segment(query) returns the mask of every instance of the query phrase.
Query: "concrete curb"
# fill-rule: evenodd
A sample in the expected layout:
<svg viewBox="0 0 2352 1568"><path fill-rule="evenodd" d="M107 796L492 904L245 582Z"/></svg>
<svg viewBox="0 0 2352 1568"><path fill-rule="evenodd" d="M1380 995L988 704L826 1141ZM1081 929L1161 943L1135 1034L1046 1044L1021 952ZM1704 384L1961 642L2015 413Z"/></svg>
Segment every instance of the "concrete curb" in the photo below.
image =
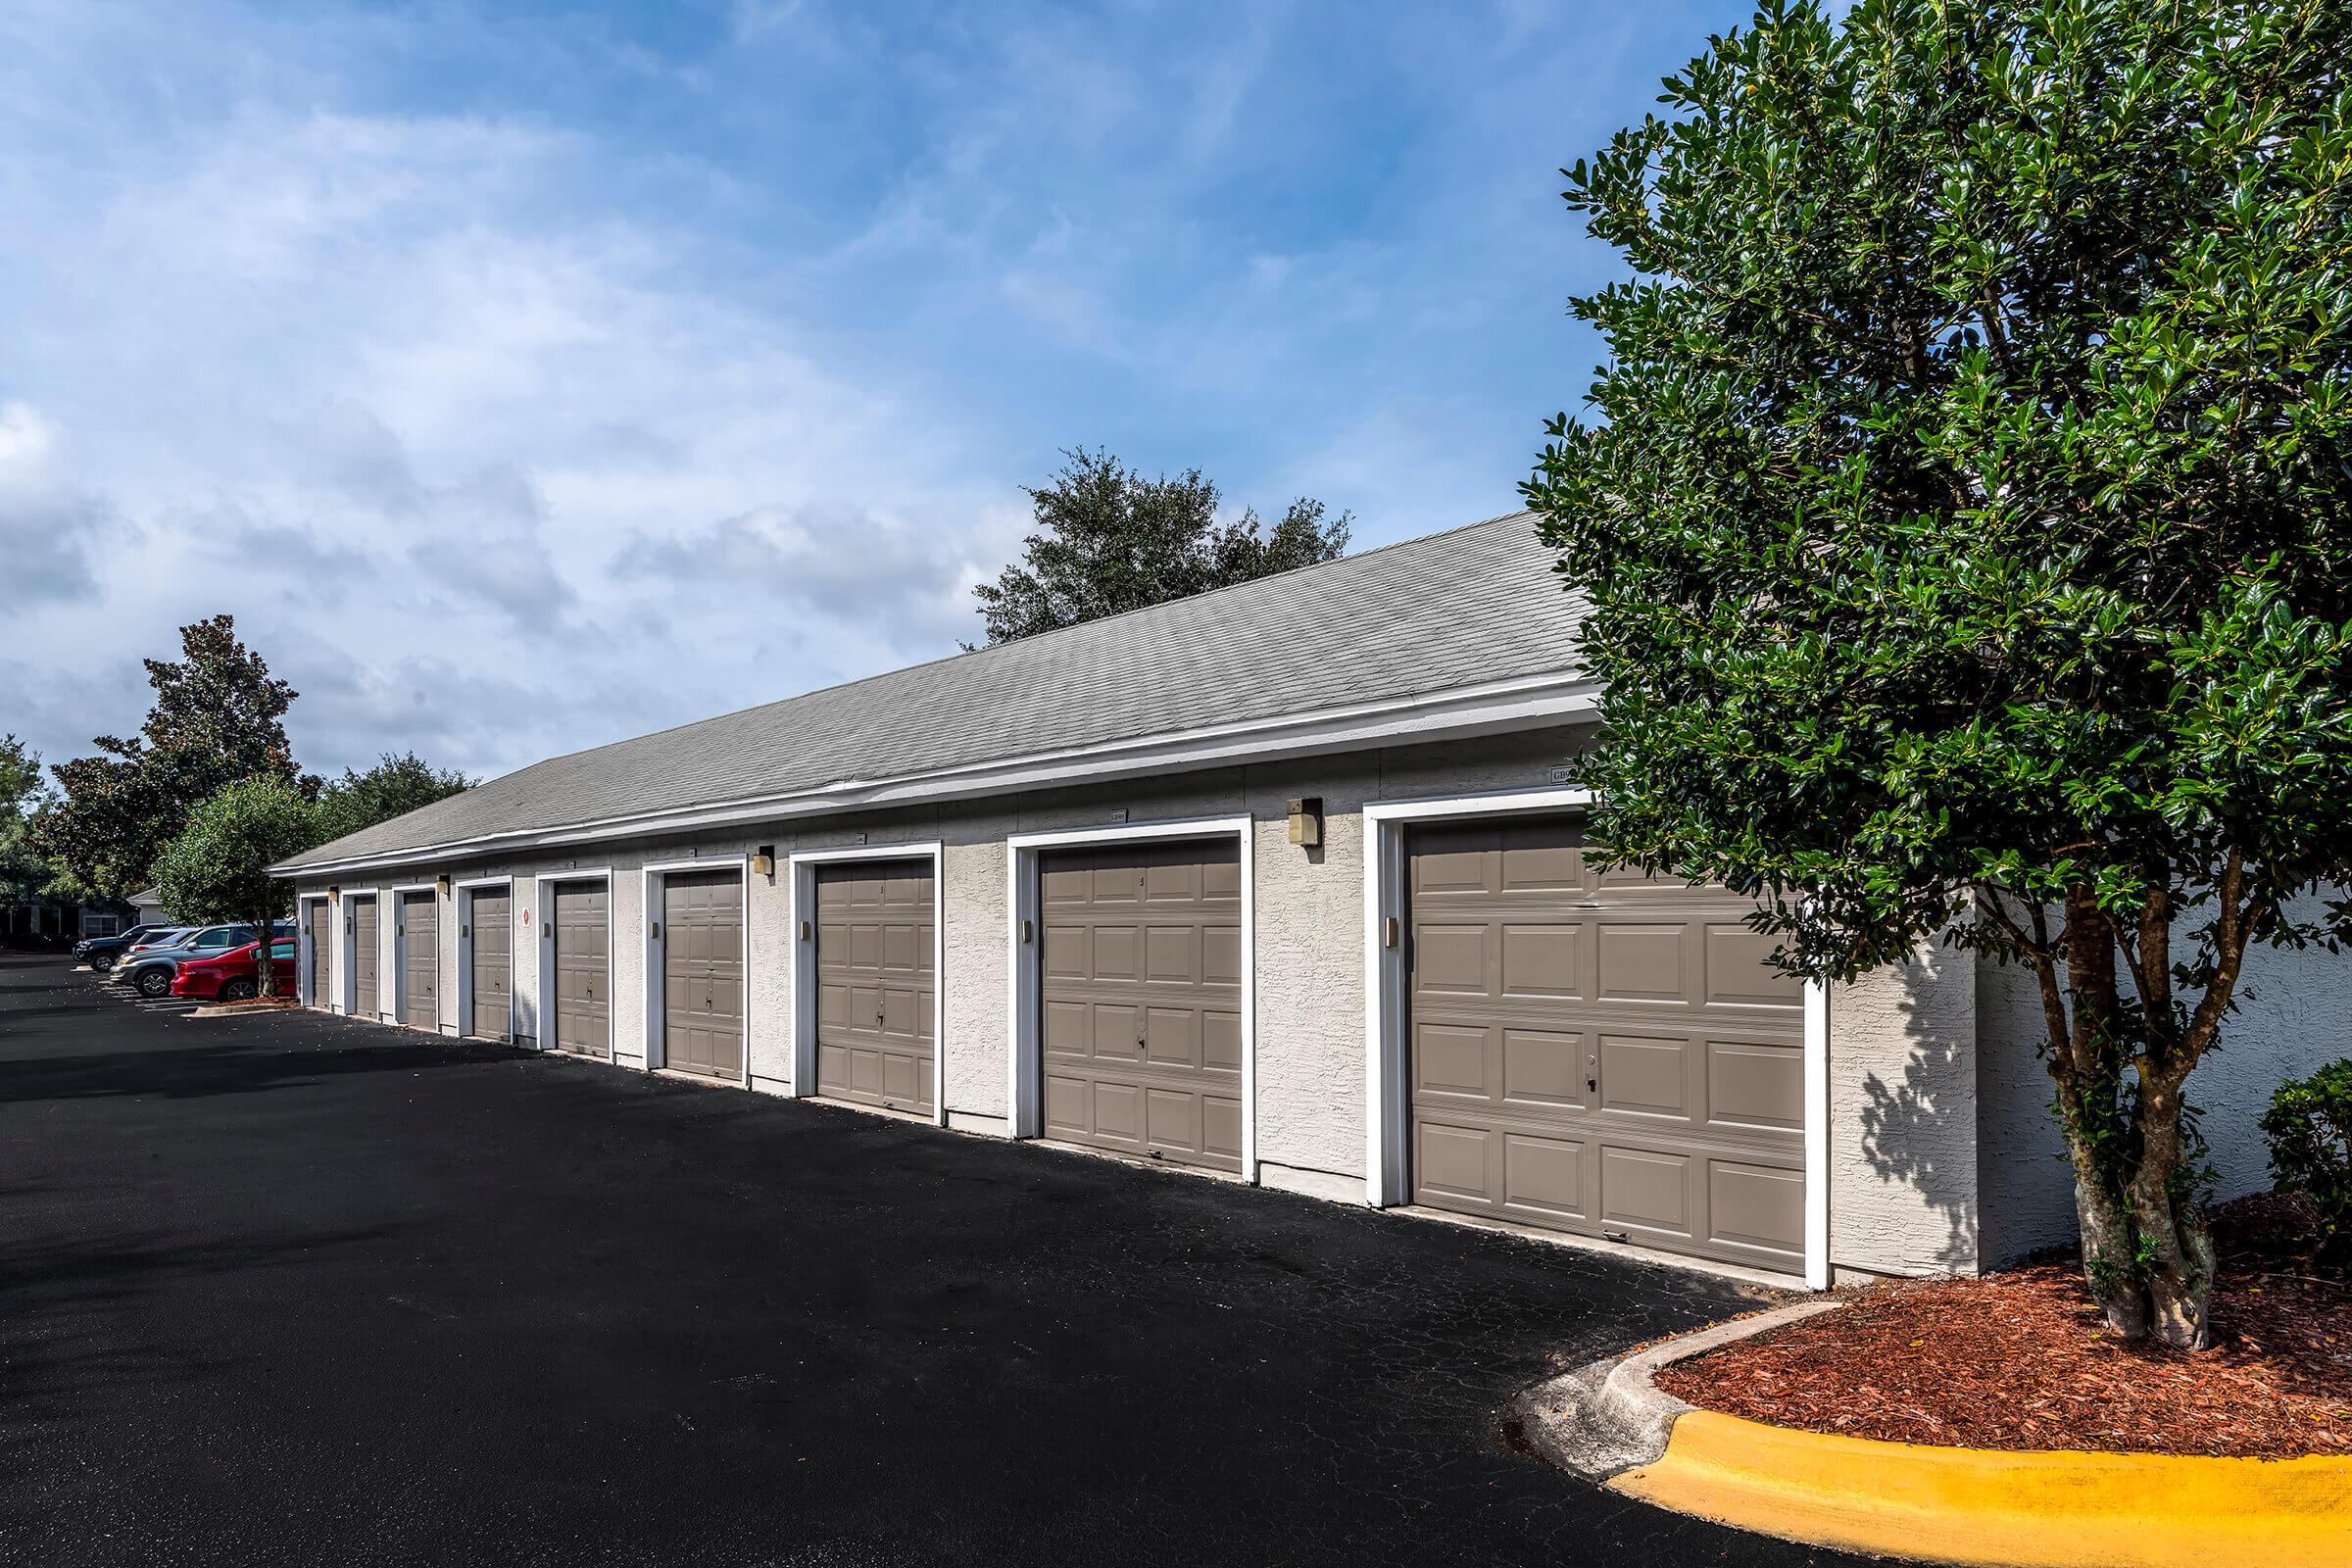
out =
<svg viewBox="0 0 2352 1568"><path fill-rule="evenodd" d="M1928 1446L1833 1436L1767 1425L1692 1407L1655 1389L1657 1368L1838 1305L1814 1299L1666 1342L1631 1356L1593 1364L1528 1390L1512 1410L1530 1445L1562 1467L1642 1501L1781 1539L1891 1557L2001 1568L2337 1568L2352 1561L2352 1455L2280 1460L2073 1451L2021 1452Z"/></svg>
<svg viewBox="0 0 2352 1568"><path fill-rule="evenodd" d="M1556 1466L1602 1484L1624 1471L1656 1461L1666 1453L1674 1424L1693 1407L1654 1387L1654 1375L1661 1367L1838 1307L1838 1299L1825 1298L1802 1300L1665 1341L1626 1356L1595 1362L1526 1390L1513 1400L1509 1413L1528 1442Z"/></svg>

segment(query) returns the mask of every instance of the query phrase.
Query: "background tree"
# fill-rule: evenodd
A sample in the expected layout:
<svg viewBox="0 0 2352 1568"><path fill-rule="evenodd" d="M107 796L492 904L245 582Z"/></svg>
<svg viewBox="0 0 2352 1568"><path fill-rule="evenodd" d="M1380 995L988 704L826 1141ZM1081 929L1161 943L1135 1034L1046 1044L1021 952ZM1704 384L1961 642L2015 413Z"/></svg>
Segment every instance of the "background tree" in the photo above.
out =
<svg viewBox="0 0 2352 1568"><path fill-rule="evenodd" d="M2087 1281L2116 1332L2203 1344L2215 1258L2197 1199L2198 1150L2184 1080L2221 1040L2250 945L2336 945L2352 928L2346 906L2296 900L2352 866L2352 7L2335 0L2211 0L2194 8L2131 0L1860 0L1841 28L1811 3L1770 7L1665 83L1669 108L1566 172L1568 203L1639 274L1573 303L1614 353L1589 392L1596 422L1559 418L1527 493L1591 612L1581 636L1611 736L1585 771L1600 798L1594 831L1622 861L1709 877L1763 895L1788 966L1829 978L1903 960L1936 932L2029 968L2075 1181Z"/></svg>
<svg viewBox="0 0 2352 1568"><path fill-rule="evenodd" d="M46 859L33 851L29 842L30 818L35 808L40 780L40 759L13 734L0 735L0 905L28 903L51 889L57 877Z"/></svg>
<svg viewBox="0 0 2352 1568"><path fill-rule="evenodd" d="M265 775L226 785L198 805L177 836L163 851L154 863L154 883L165 906L197 922L246 922L265 934L265 956L270 924L291 914L292 885L269 874L270 865L318 842L318 807L287 780ZM274 965L266 959L257 964L257 993L265 999L275 995Z"/></svg>
<svg viewBox="0 0 2352 1568"><path fill-rule="evenodd" d="M182 627L180 661L144 661L156 697L140 735L127 739L98 737L98 754L52 766L59 796L36 815L31 846L77 884L97 896L122 900L147 883L155 857L181 829L195 806L226 783L265 777L315 793L318 781L297 774L282 719L296 693L234 636L232 616L222 614Z"/></svg>
<svg viewBox="0 0 2352 1568"><path fill-rule="evenodd" d="M1048 487L1028 489L1039 530L1025 538L1023 562L1005 567L996 582L975 586L991 646L1339 557L1348 546L1351 514L1327 519L1323 503L1300 497L1269 530L1250 510L1229 523L1217 521L1219 491L1196 469L1149 480L1102 451L1080 450L1065 451L1066 464Z"/></svg>
<svg viewBox="0 0 2352 1568"><path fill-rule="evenodd" d="M318 831L322 842L342 837L471 788L475 781L457 770L436 770L413 753L396 756L386 753L366 773L346 769L341 777L327 782L319 792Z"/></svg>

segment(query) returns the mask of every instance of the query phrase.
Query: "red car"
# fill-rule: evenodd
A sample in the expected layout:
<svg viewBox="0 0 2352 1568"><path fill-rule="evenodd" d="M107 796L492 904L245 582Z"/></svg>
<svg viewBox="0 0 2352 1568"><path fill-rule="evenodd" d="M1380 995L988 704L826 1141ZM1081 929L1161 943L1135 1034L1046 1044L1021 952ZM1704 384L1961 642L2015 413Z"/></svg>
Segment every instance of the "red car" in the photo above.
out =
<svg viewBox="0 0 2352 1568"><path fill-rule="evenodd" d="M225 1002L247 1000L258 995L256 954L260 943L251 943L208 958L182 962L171 987L172 996L193 1000ZM294 996L296 985L296 940L291 937L274 940L271 950L276 994L282 997Z"/></svg>

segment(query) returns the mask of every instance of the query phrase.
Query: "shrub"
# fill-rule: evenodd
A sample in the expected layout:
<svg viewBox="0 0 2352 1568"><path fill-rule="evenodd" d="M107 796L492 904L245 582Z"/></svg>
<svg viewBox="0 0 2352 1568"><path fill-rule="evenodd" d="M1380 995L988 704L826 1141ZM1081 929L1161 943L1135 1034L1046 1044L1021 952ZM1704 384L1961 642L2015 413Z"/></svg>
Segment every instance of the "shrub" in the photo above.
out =
<svg viewBox="0 0 2352 1568"><path fill-rule="evenodd" d="M2306 1194L2319 1213L2322 1262L2336 1270L2352 1269L2352 1058L2325 1066L2308 1078L2282 1083L2261 1124L2269 1143L2271 1171L2282 1187Z"/></svg>

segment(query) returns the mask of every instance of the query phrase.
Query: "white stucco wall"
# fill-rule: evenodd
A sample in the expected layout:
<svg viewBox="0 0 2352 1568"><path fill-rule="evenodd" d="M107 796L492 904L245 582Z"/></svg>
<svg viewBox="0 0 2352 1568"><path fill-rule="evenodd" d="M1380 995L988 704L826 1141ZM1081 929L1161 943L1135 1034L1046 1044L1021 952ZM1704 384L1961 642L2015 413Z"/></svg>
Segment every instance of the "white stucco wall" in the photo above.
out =
<svg viewBox="0 0 2352 1568"><path fill-rule="evenodd" d="M1910 963L1872 972L1831 992L1831 1125L1832 1262L1838 1272L1904 1275L1974 1271L1979 1267L1981 1223L1976 1054L1977 1007L1970 956L1939 945L1924 945Z"/></svg>
<svg viewBox="0 0 2352 1568"><path fill-rule="evenodd" d="M2187 1083L2187 1099L2199 1109L2217 1179L2214 1194L2224 1199L2269 1189L2271 1181L2259 1119L2279 1083L2352 1054L2352 956L2260 948L2248 955L2234 1011L2224 1027L2221 1045L2196 1067ZM2044 1248L2077 1244L2071 1171L2063 1156L2063 1140L2049 1109L2052 1088L2036 1047L2043 1034L2036 985L2030 970L1984 961L1977 966L1980 1006L1980 1076L1984 1088L1978 1132L1985 1176L1987 1261L2000 1264Z"/></svg>

